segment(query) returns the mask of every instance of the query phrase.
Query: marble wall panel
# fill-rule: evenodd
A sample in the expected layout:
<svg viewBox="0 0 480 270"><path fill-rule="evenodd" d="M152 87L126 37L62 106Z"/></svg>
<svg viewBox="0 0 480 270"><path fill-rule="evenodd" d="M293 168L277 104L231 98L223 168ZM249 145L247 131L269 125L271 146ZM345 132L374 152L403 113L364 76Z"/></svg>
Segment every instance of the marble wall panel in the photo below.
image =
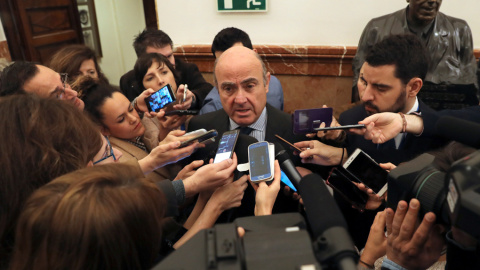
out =
<svg viewBox="0 0 480 270"><path fill-rule="evenodd" d="M351 63L356 50L356 47L326 46L294 46L263 45L255 47L263 59L269 71L281 81L284 92L284 110L290 114L297 109L303 109L320 107L324 104L334 108L334 113L338 114L349 107L351 96L352 76ZM186 61L196 63L206 80L213 84L213 73L214 58L208 45L185 45L176 48L176 56Z"/></svg>
<svg viewBox="0 0 480 270"><path fill-rule="evenodd" d="M7 41L0 41L0 58L4 58L8 61L11 61L11 57L10 54L8 47Z"/></svg>

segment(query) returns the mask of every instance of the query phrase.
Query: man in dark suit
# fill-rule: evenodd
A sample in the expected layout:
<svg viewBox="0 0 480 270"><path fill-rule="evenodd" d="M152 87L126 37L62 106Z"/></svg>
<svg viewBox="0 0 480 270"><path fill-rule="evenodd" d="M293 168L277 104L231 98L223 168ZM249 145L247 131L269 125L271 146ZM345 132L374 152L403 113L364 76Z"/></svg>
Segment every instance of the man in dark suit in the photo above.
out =
<svg viewBox="0 0 480 270"><path fill-rule="evenodd" d="M428 68L428 59L425 48L417 37L413 35L393 35L373 45L369 52L360 72L358 86L362 104L346 111L340 115L339 121L340 125L357 124L369 115L385 112L397 113L403 118L405 114L419 114L433 111L416 97L422 87ZM322 165L332 165L341 164L357 148L361 149L379 163L391 162L397 165L429 150L440 146L445 141L438 141L424 136L418 137L412 134L401 133L394 138L382 144L376 144L359 135L348 133L344 143L345 148L336 148L324 145L320 142L300 142L296 146L312 148L301 153L301 156L315 155L313 162L323 161ZM367 211L363 213L353 210L350 205L339 199L339 203L345 216L354 241L358 248L362 248L366 241L372 223L375 216L375 211ZM329 164L328 160L336 163ZM343 156L343 161L339 161Z"/></svg>
<svg viewBox="0 0 480 270"><path fill-rule="evenodd" d="M213 87L213 86L204 79L197 66L193 63L188 63L174 57L173 52L173 42L169 36L163 31L156 29L146 29L136 37L133 44L137 57L146 53L158 53L167 57L177 72L180 78L178 85L183 84L188 84L189 89L196 96L190 108L191 109L200 109L205 98ZM144 88L138 85L136 81L134 71L132 70L122 76L120 80L120 87L122 91L127 97L131 101L143 92Z"/></svg>
<svg viewBox="0 0 480 270"><path fill-rule="evenodd" d="M293 142L306 139L304 136L297 136L293 134L291 116L266 103L266 97L270 79L270 75L258 54L251 49L241 46L234 46L223 53L215 63L214 73L215 83L219 92L223 109L192 118L188 126L189 131L196 130L202 128L209 130L216 129L220 136L226 131L239 128L241 133L254 137L259 141L268 141L276 144L276 149L281 146L275 136L277 134L289 141ZM273 212L283 212L296 210L296 203L290 198L286 198L284 194L280 192L274 207ZM215 142L199 149L192 155L193 159L202 159L206 161L214 157L217 146ZM247 210L236 216L253 215L254 191L250 187L246 191L242 204L242 208Z"/></svg>

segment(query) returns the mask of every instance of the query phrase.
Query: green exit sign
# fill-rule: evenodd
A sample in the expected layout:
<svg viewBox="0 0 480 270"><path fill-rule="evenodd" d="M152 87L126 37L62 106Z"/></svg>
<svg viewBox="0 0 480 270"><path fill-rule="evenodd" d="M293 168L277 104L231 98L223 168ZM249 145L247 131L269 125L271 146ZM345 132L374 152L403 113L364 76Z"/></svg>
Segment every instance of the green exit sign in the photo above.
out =
<svg viewBox="0 0 480 270"><path fill-rule="evenodd" d="M218 11L221 12L266 12L267 10L267 0L217 0L218 6Z"/></svg>

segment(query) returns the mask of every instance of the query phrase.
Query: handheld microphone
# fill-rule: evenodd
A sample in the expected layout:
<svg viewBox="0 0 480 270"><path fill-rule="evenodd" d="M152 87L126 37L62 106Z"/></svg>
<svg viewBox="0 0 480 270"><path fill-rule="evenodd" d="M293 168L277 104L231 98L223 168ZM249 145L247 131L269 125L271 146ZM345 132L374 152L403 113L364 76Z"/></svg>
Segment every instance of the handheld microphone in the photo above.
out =
<svg viewBox="0 0 480 270"><path fill-rule="evenodd" d="M290 180L296 189L299 190L299 185L302 177L291 160L289 154L284 150L282 146L276 145L276 151L278 147L280 151L276 154L275 158L277 159L282 170L285 174Z"/></svg>
<svg viewBox="0 0 480 270"><path fill-rule="evenodd" d="M330 265L335 266L339 269L356 269L356 264L358 256L348 232L346 222L338 206L329 192L323 179L319 175L313 174L309 174L302 178L298 187L303 199L306 213L318 251L317 257L320 262Z"/></svg>
<svg viewBox="0 0 480 270"><path fill-rule="evenodd" d="M472 147L479 149L480 147L480 124L462 119L449 116L440 117L435 126L436 128L437 134L452 140L454 140Z"/></svg>

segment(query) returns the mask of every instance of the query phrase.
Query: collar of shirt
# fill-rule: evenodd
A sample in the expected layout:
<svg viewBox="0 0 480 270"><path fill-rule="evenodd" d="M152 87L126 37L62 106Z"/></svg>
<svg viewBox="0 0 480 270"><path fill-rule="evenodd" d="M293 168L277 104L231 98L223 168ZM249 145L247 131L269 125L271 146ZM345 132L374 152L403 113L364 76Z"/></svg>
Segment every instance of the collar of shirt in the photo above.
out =
<svg viewBox="0 0 480 270"><path fill-rule="evenodd" d="M251 136L255 138L259 141L264 141L265 139L265 134L267 119L267 114L266 107L265 107L262 112L260 116L255 122L248 126L249 127L253 129L250 135ZM233 130L241 126L236 123L230 118L229 117L230 126L230 130Z"/></svg>
<svg viewBox="0 0 480 270"><path fill-rule="evenodd" d="M139 148L148 153L148 151L145 144L144 144L142 140L142 136L139 136L135 138L135 141L128 140L124 140L127 142Z"/></svg>

